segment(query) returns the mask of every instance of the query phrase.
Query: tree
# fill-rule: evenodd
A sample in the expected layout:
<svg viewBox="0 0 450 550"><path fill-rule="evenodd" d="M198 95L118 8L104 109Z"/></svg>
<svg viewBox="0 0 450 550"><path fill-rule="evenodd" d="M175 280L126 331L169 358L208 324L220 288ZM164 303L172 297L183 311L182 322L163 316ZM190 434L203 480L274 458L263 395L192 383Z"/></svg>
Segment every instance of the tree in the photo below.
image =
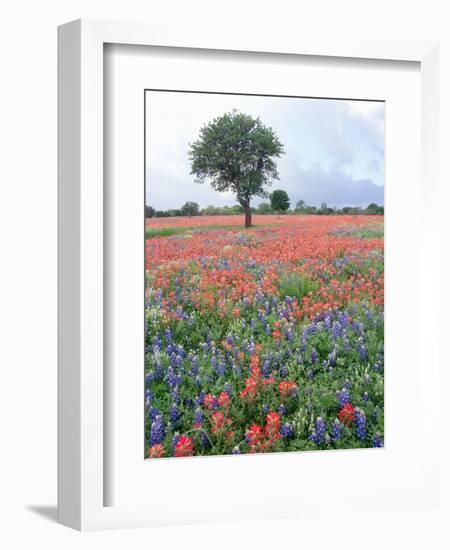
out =
<svg viewBox="0 0 450 550"><path fill-rule="evenodd" d="M257 212L260 214L270 214L272 213L272 209L271 204L270 204L266 202L263 202L259 204L257 208Z"/></svg>
<svg viewBox="0 0 450 550"><path fill-rule="evenodd" d="M296 204L295 211L301 213L305 211L307 207L305 200L301 199Z"/></svg>
<svg viewBox="0 0 450 550"><path fill-rule="evenodd" d="M244 210L245 218L245 227L251 227L252 217L250 203L253 196L267 197L266 187L274 180L278 179L278 173L274 159L280 157L283 152L283 146L272 129L263 125L259 119L234 110L215 119L201 128L199 138L190 145L189 157L191 164L191 174L195 175L197 182L202 183L208 179L212 187L219 192L233 191L237 200Z"/></svg>
<svg viewBox="0 0 450 550"><path fill-rule="evenodd" d="M384 208L383 206L379 206L375 203L371 203L367 206L366 211L366 213L370 215L377 215L384 214Z"/></svg>
<svg viewBox="0 0 450 550"><path fill-rule="evenodd" d="M272 209L280 214L280 212L286 212L290 206L290 202L289 197L286 191L280 189L275 191L270 195L271 205Z"/></svg>
<svg viewBox="0 0 450 550"><path fill-rule="evenodd" d="M200 211L200 208L198 203L190 201L187 201L181 208L181 215L184 216L198 216Z"/></svg>
<svg viewBox="0 0 450 550"><path fill-rule="evenodd" d="M145 216L146 218L150 218L155 216L155 212L156 212L154 208L150 206L146 205L145 208Z"/></svg>

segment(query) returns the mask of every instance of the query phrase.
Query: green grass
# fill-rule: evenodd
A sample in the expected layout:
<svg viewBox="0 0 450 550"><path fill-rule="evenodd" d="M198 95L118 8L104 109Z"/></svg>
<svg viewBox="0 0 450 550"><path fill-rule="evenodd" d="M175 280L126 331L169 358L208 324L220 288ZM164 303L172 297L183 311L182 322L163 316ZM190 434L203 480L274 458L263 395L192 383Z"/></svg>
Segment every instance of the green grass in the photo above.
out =
<svg viewBox="0 0 450 550"><path fill-rule="evenodd" d="M359 238L363 239L380 238L384 237L384 224L375 224L377 225L365 226L347 226L339 227L330 233L336 236L346 237L350 236Z"/></svg>
<svg viewBox="0 0 450 550"><path fill-rule="evenodd" d="M309 292L316 293L320 286L319 283L305 276L300 275L297 273L290 273L281 277L279 284L280 296L283 298L288 296L292 298L296 298L300 303L304 296L308 295Z"/></svg>
<svg viewBox="0 0 450 550"><path fill-rule="evenodd" d="M237 232L247 231L246 230L243 225L210 225L206 226L175 226L169 227L147 228L145 234L146 239L178 235L182 235L188 233L201 233L216 230L225 230ZM252 226L252 229L256 229L276 226L280 224L268 224L266 225L260 225Z"/></svg>

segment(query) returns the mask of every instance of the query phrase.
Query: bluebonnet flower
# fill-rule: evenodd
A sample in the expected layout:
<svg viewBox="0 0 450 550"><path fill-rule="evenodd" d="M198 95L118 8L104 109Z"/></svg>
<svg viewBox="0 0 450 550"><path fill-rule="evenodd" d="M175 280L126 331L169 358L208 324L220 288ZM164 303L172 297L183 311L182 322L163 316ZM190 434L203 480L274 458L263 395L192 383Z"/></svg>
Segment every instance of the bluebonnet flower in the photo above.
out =
<svg viewBox="0 0 450 550"><path fill-rule="evenodd" d="M178 404L180 399L179 388L178 386L174 386L170 391L170 395L173 403L174 403Z"/></svg>
<svg viewBox="0 0 450 550"><path fill-rule="evenodd" d="M311 380L314 378L314 374L312 369L308 369L307 374L308 379Z"/></svg>
<svg viewBox="0 0 450 550"><path fill-rule="evenodd" d="M280 428L280 433L283 439L290 439L294 437L295 436L295 432L293 426L289 423L284 423Z"/></svg>
<svg viewBox="0 0 450 550"><path fill-rule="evenodd" d="M326 424L322 417L317 417L315 425L315 430L314 428L310 435L310 440L314 442L317 445L321 445L325 443Z"/></svg>
<svg viewBox="0 0 450 550"><path fill-rule="evenodd" d="M157 415L151 424L150 429L150 446L162 443L164 439L165 433L163 419L162 415Z"/></svg>
<svg viewBox="0 0 450 550"><path fill-rule="evenodd" d="M336 362L337 352L336 348L333 348L328 357L328 362L330 366L334 366Z"/></svg>
<svg viewBox="0 0 450 550"><path fill-rule="evenodd" d="M280 369L279 373L280 373L281 378L285 378L288 377L289 373L288 367L285 365L283 365Z"/></svg>
<svg viewBox="0 0 450 550"><path fill-rule="evenodd" d="M364 361L367 357L367 352L366 348L364 344L364 341L362 337L359 337L357 341L357 348L361 361Z"/></svg>
<svg viewBox="0 0 450 550"><path fill-rule="evenodd" d="M182 356L179 354L173 353L171 356L171 360L172 364L176 367L179 367L181 364L183 360Z"/></svg>
<svg viewBox="0 0 450 550"><path fill-rule="evenodd" d="M231 452L233 455L237 455L241 454L241 452L239 446L235 446L235 448L234 446Z"/></svg>
<svg viewBox="0 0 450 550"><path fill-rule="evenodd" d="M350 347L350 342L349 338L345 335L343 338L343 350L346 354L347 353L350 351L351 345Z"/></svg>
<svg viewBox="0 0 450 550"><path fill-rule="evenodd" d="M354 419L355 423L356 435L358 439L363 440L367 437L367 428L366 415L362 409L356 408L355 413Z"/></svg>
<svg viewBox="0 0 450 550"><path fill-rule="evenodd" d="M145 405L147 409L151 406L153 399L153 394L151 390L149 389L147 389L145 393Z"/></svg>
<svg viewBox="0 0 450 550"><path fill-rule="evenodd" d="M268 405L267 404L263 404L262 409L263 414L266 415L269 411L270 410Z"/></svg>
<svg viewBox="0 0 450 550"><path fill-rule="evenodd" d="M361 336L364 331L364 324L359 321L355 319L352 324L352 327L354 331L357 335Z"/></svg>
<svg viewBox="0 0 450 550"><path fill-rule="evenodd" d="M369 395L367 391L365 391L362 396L363 401L367 402L369 399Z"/></svg>
<svg viewBox="0 0 450 550"><path fill-rule="evenodd" d="M265 379L269 377L271 373L270 363L267 359L265 360L264 361L262 367L262 373Z"/></svg>
<svg viewBox="0 0 450 550"><path fill-rule="evenodd" d="M162 343L161 339L159 335L156 335L154 340L152 348L155 354L156 353L160 351L162 347Z"/></svg>
<svg viewBox="0 0 450 550"><path fill-rule="evenodd" d="M169 416L171 423L175 426L176 426L181 416L181 413L176 403L173 403L173 404L169 411Z"/></svg>
<svg viewBox="0 0 450 550"><path fill-rule="evenodd" d="M351 403L351 398L350 393L347 388L343 387L341 391L337 391L337 395L339 402L340 407L344 407L347 403Z"/></svg>
<svg viewBox="0 0 450 550"><path fill-rule="evenodd" d="M187 409L191 409L193 407L194 403L192 399L188 397L187 397L183 399L183 404L186 410Z"/></svg>
<svg viewBox="0 0 450 550"><path fill-rule="evenodd" d="M375 362L373 366L373 370L376 372L380 372L383 368L384 366L384 356L382 353L378 353L380 354L377 354Z"/></svg>
<svg viewBox="0 0 450 550"><path fill-rule="evenodd" d="M343 428L343 424L337 419L336 418L333 422L331 432L331 439L335 442L339 440L340 440L342 434Z"/></svg>
<svg viewBox="0 0 450 550"><path fill-rule="evenodd" d="M206 392L202 391L198 394L198 395L197 399L195 401L196 405L200 406L203 405L204 397L205 399Z"/></svg>
<svg viewBox="0 0 450 550"><path fill-rule="evenodd" d="M196 356L195 355L190 358L191 364L190 375L194 378L197 376L198 372L198 360Z"/></svg>
<svg viewBox="0 0 450 550"><path fill-rule="evenodd" d="M197 425L201 425L203 420L203 412L201 408L197 408L195 411L194 418L194 424Z"/></svg>
<svg viewBox="0 0 450 550"><path fill-rule="evenodd" d="M149 410L149 417L151 422L159 415L162 413L156 407L152 406L151 406Z"/></svg>
<svg viewBox="0 0 450 550"><path fill-rule="evenodd" d="M174 368L170 367L167 370L167 381L170 387L173 388L181 383L181 378L175 374Z"/></svg>
<svg viewBox="0 0 450 550"><path fill-rule="evenodd" d="M373 447L378 448L382 448L384 445L383 441L379 432L376 432L373 437Z"/></svg>
<svg viewBox="0 0 450 550"><path fill-rule="evenodd" d="M228 394L228 395L231 399L232 393L232 388L231 383L227 381L228 382L225 382L223 387L223 391Z"/></svg>
<svg viewBox="0 0 450 550"><path fill-rule="evenodd" d="M310 359L313 364L316 364L318 359L318 354L316 349L314 348L313 348L310 355Z"/></svg>
<svg viewBox="0 0 450 550"><path fill-rule="evenodd" d="M332 327L332 338L335 340L339 337L342 331L342 328L338 321L337 323L336 321L334 321Z"/></svg>
<svg viewBox="0 0 450 550"><path fill-rule="evenodd" d="M281 403L278 410L279 415L282 416L286 415L287 410L285 405L282 403Z"/></svg>

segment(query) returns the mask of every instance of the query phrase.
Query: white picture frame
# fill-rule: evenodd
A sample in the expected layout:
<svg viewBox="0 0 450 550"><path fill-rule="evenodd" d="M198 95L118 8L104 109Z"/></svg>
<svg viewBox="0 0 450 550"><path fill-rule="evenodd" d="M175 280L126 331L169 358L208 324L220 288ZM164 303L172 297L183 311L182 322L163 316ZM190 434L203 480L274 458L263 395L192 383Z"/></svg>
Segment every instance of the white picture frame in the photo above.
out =
<svg viewBox="0 0 450 550"><path fill-rule="evenodd" d="M438 188L436 168L438 147L438 45L433 42L375 40L312 41L295 37L259 37L255 34L231 36L226 32L216 32L213 37L194 38L187 30L174 35L155 24L90 20L79 20L60 27L58 35L58 118L58 189L58 271L59 292L58 321L58 519L60 523L82 530L151 526L191 522L214 521L213 514L206 514L207 502L185 503L185 514L167 508L157 511L148 505L105 506L104 445L104 351L103 347L104 285L103 103L104 93L103 68L105 44L121 44L285 54L368 60L407 61L420 63L421 95L421 193L424 210L421 222L424 233L420 266L422 278L433 291L420 304L421 315L431 318L438 316L437 275L438 249L425 244L438 241L434 199ZM436 502L438 492L437 453L430 444L429 459L422 469L420 486L391 493L389 506ZM421 371L424 380L423 389L437 398L438 390L437 333L428 340L427 372ZM251 506L239 505L237 496L233 512L224 519L253 519L270 517L265 498L255 499ZM278 515L297 515L320 511L320 494L309 503L300 502L295 508L280 507ZM345 500L345 495L327 496L328 505ZM438 417L437 404L429 410L430 419Z"/></svg>

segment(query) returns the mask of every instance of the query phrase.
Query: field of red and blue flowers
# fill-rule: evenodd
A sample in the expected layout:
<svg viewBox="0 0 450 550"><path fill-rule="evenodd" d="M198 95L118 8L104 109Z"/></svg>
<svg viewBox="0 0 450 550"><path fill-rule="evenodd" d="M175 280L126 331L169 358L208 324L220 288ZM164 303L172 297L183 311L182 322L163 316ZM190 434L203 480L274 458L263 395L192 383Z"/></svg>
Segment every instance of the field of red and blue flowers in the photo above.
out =
<svg viewBox="0 0 450 550"><path fill-rule="evenodd" d="M151 458L373 447L383 447L384 427L384 299L383 216L292 216L254 216L254 227L244 231L242 216L148 219L146 239L146 351L145 355L146 421L146 457Z"/></svg>

